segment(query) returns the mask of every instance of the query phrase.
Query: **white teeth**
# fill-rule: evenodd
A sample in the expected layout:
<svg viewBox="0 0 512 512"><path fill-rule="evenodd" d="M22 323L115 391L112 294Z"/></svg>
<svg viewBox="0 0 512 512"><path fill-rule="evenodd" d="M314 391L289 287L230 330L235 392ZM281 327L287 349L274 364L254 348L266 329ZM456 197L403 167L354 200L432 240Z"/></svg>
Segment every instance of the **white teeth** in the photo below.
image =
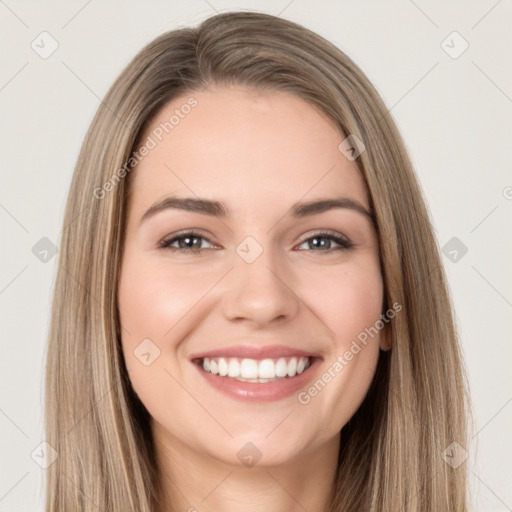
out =
<svg viewBox="0 0 512 512"><path fill-rule="evenodd" d="M288 373L288 369L290 365L292 369L294 367L292 366L297 363L295 362L297 358L291 358L290 362L287 364L285 358L279 358L276 363L275 366L275 376L280 377L285 377ZM292 372L290 376L294 376L294 372Z"/></svg>
<svg viewBox="0 0 512 512"><path fill-rule="evenodd" d="M296 358L292 358L288 364L286 371L287 372L289 376L294 376L296 373L297 366L297 362Z"/></svg>
<svg viewBox="0 0 512 512"><path fill-rule="evenodd" d="M213 374L218 374L218 363L214 360L212 359L210 362L210 372Z"/></svg>
<svg viewBox="0 0 512 512"><path fill-rule="evenodd" d="M242 359L236 358L227 358L221 357L211 358L205 357L202 363L202 367L204 371L220 376L234 378L241 381L254 382L270 382L279 378L293 377L304 372L311 365L311 361L309 357L298 357L256 360L247 358Z"/></svg>
<svg viewBox="0 0 512 512"><path fill-rule="evenodd" d="M240 374L240 364L237 359L231 358L229 361L229 369L228 376L231 377L238 377Z"/></svg>
<svg viewBox="0 0 512 512"><path fill-rule="evenodd" d="M240 372L240 376L244 378L251 378L253 379L258 378L258 363L256 360L248 359L243 359L241 363ZM224 358L220 358L221 361Z"/></svg>
<svg viewBox="0 0 512 512"><path fill-rule="evenodd" d="M270 359L264 359L266 360L262 360L259 364L259 370L258 374L259 378L263 378L268 379L273 378L276 376L275 371L275 367L274 362Z"/></svg>
<svg viewBox="0 0 512 512"><path fill-rule="evenodd" d="M225 359L220 357L218 365L219 369L219 375L222 376L226 376L228 373L228 365Z"/></svg>

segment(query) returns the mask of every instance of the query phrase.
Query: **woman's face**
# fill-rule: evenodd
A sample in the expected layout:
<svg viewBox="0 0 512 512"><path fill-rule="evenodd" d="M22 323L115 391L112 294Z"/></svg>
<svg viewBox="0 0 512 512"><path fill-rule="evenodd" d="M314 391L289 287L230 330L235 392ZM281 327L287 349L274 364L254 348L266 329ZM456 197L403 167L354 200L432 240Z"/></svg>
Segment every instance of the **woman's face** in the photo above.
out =
<svg viewBox="0 0 512 512"><path fill-rule="evenodd" d="M373 378L383 335L374 328L382 312L383 285L380 272L378 241L368 214L369 204L366 188L355 164L338 149L343 137L332 120L295 95L276 91L260 93L248 88L215 86L204 91L180 96L163 107L141 140L147 149L139 151L140 162L132 174L119 294L123 352L132 386L152 417L153 432L170 450L177 446L226 463L272 465L296 461L338 440L337 434L359 407ZM331 208L298 206L324 200L340 200L339 205ZM271 380L254 383L255 376Z"/></svg>

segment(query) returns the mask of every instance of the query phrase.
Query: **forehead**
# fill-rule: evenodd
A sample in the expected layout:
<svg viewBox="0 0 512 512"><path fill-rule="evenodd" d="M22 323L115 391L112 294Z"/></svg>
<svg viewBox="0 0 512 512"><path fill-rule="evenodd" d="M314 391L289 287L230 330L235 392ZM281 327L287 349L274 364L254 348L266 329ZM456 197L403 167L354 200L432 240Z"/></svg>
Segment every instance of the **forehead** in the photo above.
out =
<svg viewBox="0 0 512 512"><path fill-rule="evenodd" d="M168 194L186 194L225 200L236 211L258 207L264 202L270 205L286 205L320 196L344 194L358 200L368 207L367 196L363 180L354 162L347 160L337 147L344 137L334 121L318 109L294 94L281 91L263 91L240 86L215 86L203 91L184 94L165 104L154 118L141 139L141 145L154 146L137 166L132 178L135 184L131 200L141 207Z"/></svg>

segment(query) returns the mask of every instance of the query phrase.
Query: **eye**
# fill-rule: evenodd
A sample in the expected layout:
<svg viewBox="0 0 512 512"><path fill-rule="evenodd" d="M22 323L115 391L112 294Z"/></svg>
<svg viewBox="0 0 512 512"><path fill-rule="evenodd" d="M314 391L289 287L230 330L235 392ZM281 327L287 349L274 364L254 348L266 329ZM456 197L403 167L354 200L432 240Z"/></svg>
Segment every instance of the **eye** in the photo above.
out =
<svg viewBox="0 0 512 512"><path fill-rule="evenodd" d="M213 245L209 239L198 233L193 231L182 232L160 242L159 247L175 251L180 251L193 254L199 254L206 249L202 245L203 240ZM312 251L314 252L330 253L336 250L346 250L352 248L354 244L345 237L327 232L320 232L302 241L300 245L308 244L310 250L312 248L321 249ZM333 241L338 247L331 247ZM327 243L323 242L327 239ZM302 251L305 249L298 249Z"/></svg>
<svg viewBox="0 0 512 512"><path fill-rule="evenodd" d="M319 248L321 250L315 250L312 252L327 252L329 253L336 250L346 250L352 248L354 244L349 240L345 237L327 232L320 232L302 241L300 245L307 243L309 247ZM331 248L332 242L334 242L339 246L337 247Z"/></svg>
<svg viewBox="0 0 512 512"><path fill-rule="evenodd" d="M193 231L189 231L174 236L171 238L165 239L160 242L159 247L169 249L174 251L176 250L183 251L187 253L199 254L205 249L202 246L202 241L205 241L211 244L210 240L200 234ZM179 246L173 246L177 242Z"/></svg>

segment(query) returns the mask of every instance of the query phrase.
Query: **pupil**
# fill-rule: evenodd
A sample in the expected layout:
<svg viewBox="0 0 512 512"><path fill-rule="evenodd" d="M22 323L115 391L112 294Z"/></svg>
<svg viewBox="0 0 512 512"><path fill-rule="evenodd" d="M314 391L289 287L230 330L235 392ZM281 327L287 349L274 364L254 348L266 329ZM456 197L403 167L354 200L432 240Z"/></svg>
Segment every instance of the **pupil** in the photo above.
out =
<svg viewBox="0 0 512 512"><path fill-rule="evenodd" d="M192 237L188 236L182 239L184 243L186 248L191 248L189 247L195 248L199 248L200 246L200 241L198 245L197 241L199 240L199 237L193 236ZM190 240L194 240L197 242L195 243L189 244Z"/></svg>
<svg viewBox="0 0 512 512"><path fill-rule="evenodd" d="M325 247L327 242L328 242L326 238L322 237L313 237L311 241L314 247ZM318 243L319 239L322 242Z"/></svg>

